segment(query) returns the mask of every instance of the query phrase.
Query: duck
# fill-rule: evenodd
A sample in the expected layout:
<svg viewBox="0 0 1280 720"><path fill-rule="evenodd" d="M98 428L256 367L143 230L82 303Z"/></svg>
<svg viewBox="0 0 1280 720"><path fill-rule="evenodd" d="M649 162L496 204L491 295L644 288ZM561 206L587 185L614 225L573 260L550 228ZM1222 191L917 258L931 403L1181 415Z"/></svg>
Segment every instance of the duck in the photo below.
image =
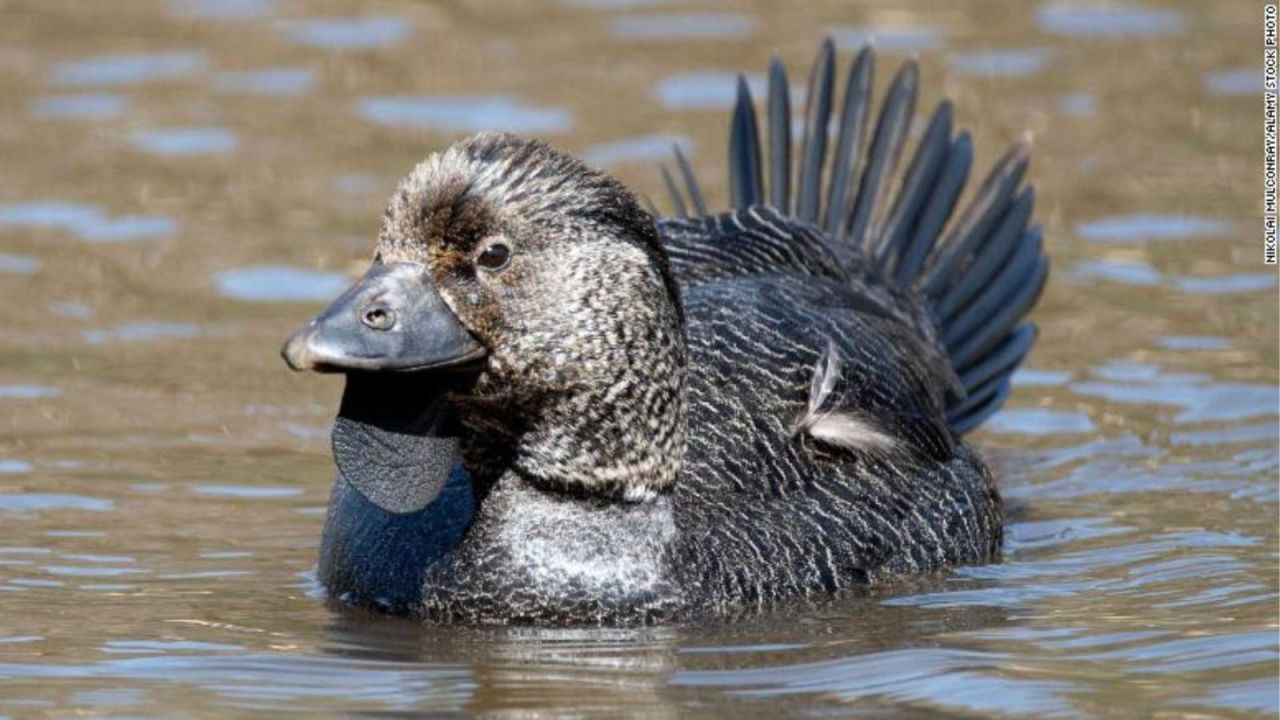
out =
<svg viewBox="0 0 1280 720"><path fill-rule="evenodd" d="M740 76L728 140L730 208L713 210L681 148L660 173L673 210L665 216L613 177L537 139L495 133L472 136L426 158L401 181L386 205L368 273L283 345L290 368L346 375L331 442L337 470L320 545L317 579L334 603L446 623L571 625L679 622L771 608L1001 559L1004 517L1000 493L988 465L965 437L1001 407L1037 333L1028 318L1049 277L1041 226L1033 221L1034 188L1025 184L1030 142L1015 141L960 208L974 156L972 136L956 128L952 103L940 101L911 143L920 72L914 58L898 68L873 116L874 51L865 47L850 62L837 98L836 52L827 39L810 73L801 125L793 126L788 73L776 57L769 66L764 130L749 86Z"/></svg>

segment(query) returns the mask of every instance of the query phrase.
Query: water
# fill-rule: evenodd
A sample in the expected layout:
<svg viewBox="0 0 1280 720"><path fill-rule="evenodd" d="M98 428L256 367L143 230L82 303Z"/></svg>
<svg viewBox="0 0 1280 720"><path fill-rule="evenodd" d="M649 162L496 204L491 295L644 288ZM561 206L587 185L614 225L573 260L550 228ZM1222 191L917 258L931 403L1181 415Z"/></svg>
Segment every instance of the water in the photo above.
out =
<svg viewBox="0 0 1280 720"><path fill-rule="evenodd" d="M388 16L365 16L367 17L320 18L294 21L285 25L287 36L299 43L332 50L365 50L398 43L410 35L410 27L402 18Z"/></svg>
<svg viewBox="0 0 1280 720"><path fill-rule="evenodd" d="M133 136L134 145L144 151L159 155L192 155L229 153L237 149L239 142L238 136L230 130L214 127L164 129L136 132Z"/></svg>
<svg viewBox="0 0 1280 720"><path fill-rule="evenodd" d="M571 128L573 121L569 111L560 108L529 106L514 98L503 96L408 96L404 97L370 97L359 100L361 116L376 123L424 128L453 133L508 132L535 134L560 134Z"/></svg>
<svg viewBox="0 0 1280 720"><path fill-rule="evenodd" d="M654 87L652 95L664 108L675 111L728 109L732 107L737 95L736 85L739 75L738 71L701 70L680 72L661 79ZM766 90L765 75L758 73L742 72L754 97L762 97Z"/></svg>
<svg viewBox="0 0 1280 720"><path fill-rule="evenodd" d="M623 40L648 40L668 42L694 41L708 39L739 39L747 37L754 33L757 27L756 18L746 15L717 13L674 13L647 15L620 15L612 19L609 24L612 35Z"/></svg>
<svg viewBox="0 0 1280 720"><path fill-rule="evenodd" d="M1046 48L1026 48L1021 49L982 51L952 54L949 59L949 66L961 75L996 77L1020 77L1033 75L1042 71L1051 61L1051 53Z"/></svg>
<svg viewBox="0 0 1280 720"><path fill-rule="evenodd" d="M340 272L319 272L285 266L273 266L267 265L241 268L218 273L215 279L222 296L240 300L264 302L297 301L321 302L335 297L352 284L351 278Z"/></svg>
<svg viewBox="0 0 1280 720"><path fill-rule="evenodd" d="M315 85L315 75L311 70L304 68L268 68L259 70L223 73L218 78L218 87L228 92L272 96L293 96L307 94Z"/></svg>
<svg viewBox="0 0 1280 720"><path fill-rule="evenodd" d="M31 102L31 113L39 117L77 119L106 119L119 117L125 111L127 104L120 96L109 94L81 94L79 95L59 95L36 98Z"/></svg>
<svg viewBox="0 0 1280 720"><path fill-rule="evenodd" d="M1082 239L1106 243L1132 243L1147 240L1174 240L1197 237L1229 235L1232 229L1231 223L1222 219L1180 215L1161 215L1144 213L1107 217L1080 223L1075 230Z"/></svg>
<svg viewBox="0 0 1280 720"><path fill-rule="evenodd" d="M31 0L7 6L1 28L0 261L0 717L423 714L560 714L573 707L590 716L1269 717L1278 711L1277 273L1259 260L1258 8L1246 3L1034 3L946 10L919 0L884 8L727 2L690 9L659 0L567 0L487 12L402 0L381 3L165 0L102 4ZM1035 316L1042 335L1005 411L974 437L999 473L1009 509L1006 561L759 617L642 629L457 629L335 611L317 594L312 573L332 468L326 435L340 391L339 379L288 374L276 355L281 340L365 264L385 194L424 153L476 128L546 134L656 199L662 188L652 164L674 140L691 149L707 190L723 204L724 114L739 70L757 84L773 51L804 76L818 38L829 29L844 47L870 36L881 46L880 88L902 54L919 52L926 104L950 93L985 165L1025 129L1035 136L1032 175L1056 273ZM168 154L138 139L168 131Z"/></svg>
<svg viewBox="0 0 1280 720"><path fill-rule="evenodd" d="M687 158L694 154L692 143L686 137L659 135L646 135L587 147L581 152L582 159L594 166L605 167L628 163L659 163L668 161L674 154L673 148L678 146Z"/></svg>
<svg viewBox="0 0 1280 720"><path fill-rule="evenodd" d="M1039 7L1036 13L1037 26L1047 33L1088 38L1148 37L1172 35L1183 30L1185 24L1182 11L1174 9L1159 9L1137 5L1115 4L1074 4L1051 2Z"/></svg>
<svg viewBox="0 0 1280 720"><path fill-rule="evenodd" d="M138 85L156 81L177 79L204 69L207 59L202 52L157 52L144 54L105 55L60 62L53 65L50 70L52 85L117 86Z"/></svg>
<svg viewBox="0 0 1280 720"><path fill-rule="evenodd" d="M116 242L172 233L179 226L176 221L168 217L130 214L112 216L102 208L81 203L37 200L0 206L0 229L37 229L61 231L89 242Z"/></svg>
<svg viewBox="0 0 1280 720"><path fill-rule="evenodd" d="M868 43L873 43L877 51L883 53L897 53L931 51L941 47L944 40L944 33L940 28L927 26L909 27L887 25L873 26L856 27L836 27L828 30L837 48L841 51L855 53Z"/></svg>

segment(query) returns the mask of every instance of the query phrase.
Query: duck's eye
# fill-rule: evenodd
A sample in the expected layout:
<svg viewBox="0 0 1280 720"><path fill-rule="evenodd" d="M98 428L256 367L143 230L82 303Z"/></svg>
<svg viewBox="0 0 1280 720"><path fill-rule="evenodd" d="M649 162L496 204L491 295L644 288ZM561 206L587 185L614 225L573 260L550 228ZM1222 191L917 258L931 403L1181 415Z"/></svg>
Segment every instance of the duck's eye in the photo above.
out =
<svg viewBox="0 0 1280 720"><path fill-rule="evenodd" d="M389 309L381 307L374 307L365 311L362 316L362 321L369 327L376 330L385 330L391 328L395 322L395 313Z"/></svg>
<svg viewBox="0 0 1280 720"><path fill-rule="evenodd" d="M483 268L490 270L500 270L508 264L510 257L510 248L506 245L502 243L493 243L484 249L476 259L476 263Z"/></svg>

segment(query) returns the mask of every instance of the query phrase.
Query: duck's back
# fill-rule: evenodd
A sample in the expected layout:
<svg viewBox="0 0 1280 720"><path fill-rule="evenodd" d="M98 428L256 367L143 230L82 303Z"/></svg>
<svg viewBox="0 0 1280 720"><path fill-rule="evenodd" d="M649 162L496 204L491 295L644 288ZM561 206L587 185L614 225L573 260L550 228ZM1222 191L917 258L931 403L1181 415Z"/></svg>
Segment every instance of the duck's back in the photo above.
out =
<svg viewBox="0 0 1280 720"><path fill-rule="evenodd" d="M913 113L916 71L910 64L896 77L869 144L863 143L871 57L865 52L852 67L833 160L826 170L825 148L807 139L793 171L789 133L771 128L768 151L778 165L766 190L753 105L742 84L730 144L730 178L735 209L709 216L692 174L680 157L685 189L670 183L680 217L658 223L683 294L689 353L689 446L673 504L679 533L674 561L703 604L759 602L872 582L883 576L997 559L1003 518L998 492L986 467L960 437L998 409L1009 392L1009 376L1030 348L1035 329L1023 321L1048 273L1037 228L1029 227L1032 193L1018 188L1026 164L1025 149L1017 146L998 163L970 205L945 234L943 229L964 183L972 155L967 135L952 136L950 105L939 106L895 193L885 191ZM831 99L831 48L825 45L810 87L809 137L825 137ZM770 91L770 118L787 117L785 76L775 64Z"/></svg>

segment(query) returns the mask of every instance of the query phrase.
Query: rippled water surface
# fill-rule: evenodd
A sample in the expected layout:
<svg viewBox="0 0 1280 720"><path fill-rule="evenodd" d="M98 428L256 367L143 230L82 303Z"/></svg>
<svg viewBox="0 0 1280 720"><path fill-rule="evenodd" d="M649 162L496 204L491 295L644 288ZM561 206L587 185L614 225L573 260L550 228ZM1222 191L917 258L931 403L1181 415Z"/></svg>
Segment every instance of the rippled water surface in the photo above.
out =
<svg viewBox="0 0 1280 720"><path fill-rule="evenodd" d="M1277 714L1277 280L1260 251L1260 10L1249 3L922 2L784 4L740 1L584 0L511 4L500 12L473 2L243 0L17 1L0 6L0 636L0 717L181 716L443 712L781 716L1265 717ZM548 136L656 198L662 187L652 165L679 141L722 199L726 117L735 70L759 79L772 52L804 72L824 32L847 50L876 38L882 72L918 52L926 106L949 94L985 165L1025 130L1034 134L1033 180L1056 274L1036 315L1042 335L1007 409L974 438L999 470L1010 514L1005 562L737 622L626 630L443 629L337 612L316 595L311 577L331 472L326 436L341 382L287 373L276 355L280 342L365 260L388 189L422 155L474 129L506 129Z"/></svg>

